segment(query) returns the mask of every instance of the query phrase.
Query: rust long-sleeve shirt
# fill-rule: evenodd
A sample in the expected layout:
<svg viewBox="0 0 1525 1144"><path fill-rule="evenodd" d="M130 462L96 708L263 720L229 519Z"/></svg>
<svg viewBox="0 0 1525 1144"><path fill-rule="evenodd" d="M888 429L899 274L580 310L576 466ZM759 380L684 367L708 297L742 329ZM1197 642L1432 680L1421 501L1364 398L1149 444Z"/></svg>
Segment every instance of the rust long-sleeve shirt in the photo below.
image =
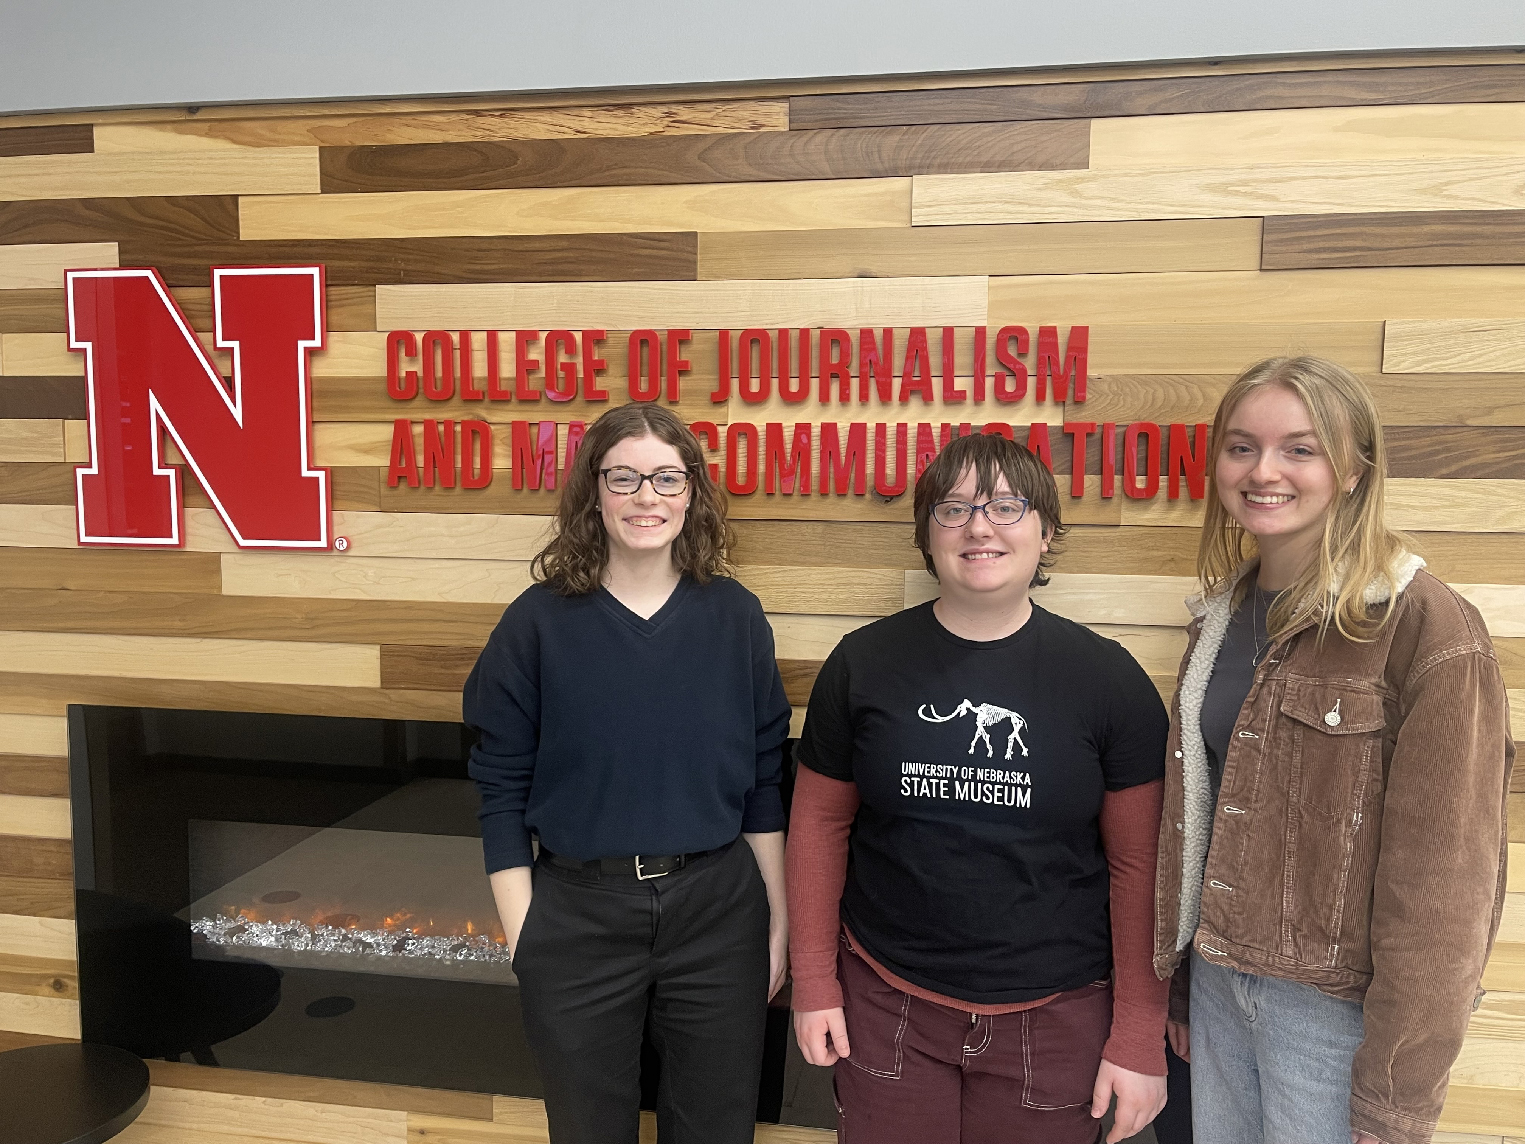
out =
<svg viewBox="0 0 1525 1144"><path fill-rule="evenodd" d="M1169 982L1157 980L1152 965L1154 886L1163 783L1155 781L1104 794L1099 825L1110 876L1110 905L1114 984L1114 1024L1102 1056L1120 1067L1143 1074L1165 1075L1163 1036ZM847 875L849 835L861 801L856 783L826 777L802 765L796 779L787 855L787 887L791 927L790 953L793 978L793 1007L800 1012L842 1007L842 991L836 976L837 939L842 927L840 905ZM1052 998L1000 1005L981 1005L942 995L905 981L878 964L855 940L854 947L887 983L913 996L970 1013L991 1014L1009 1013L1042 1005Z"/></svg>

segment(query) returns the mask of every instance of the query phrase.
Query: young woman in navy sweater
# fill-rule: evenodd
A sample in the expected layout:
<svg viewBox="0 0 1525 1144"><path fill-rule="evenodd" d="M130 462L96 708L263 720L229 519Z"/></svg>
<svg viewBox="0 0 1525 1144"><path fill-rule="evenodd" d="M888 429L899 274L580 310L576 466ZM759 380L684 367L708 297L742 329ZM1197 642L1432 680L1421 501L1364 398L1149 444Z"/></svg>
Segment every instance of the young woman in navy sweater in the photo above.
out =
<svg viewBox="0 0 1525 1144"><path fill-rule="evenodd" d="M550 542L531 564L536 582L507 608L464 688L464 719L481 733L470 767L482 793L481 819L487 868L519 978L526 1035L541 1070L552 1144L637 1144L641 1046L648 1025L662 1065L657 1128L663 1144L741 1144L752 1141L767 1001L783 982L788 938L783 889L783 813L778 786L790 712L776 664L771 631L756 597L726 574L729 533L723 500L687 427L667 409L633 404L604 413L590 428L564 487Z"/></svg>

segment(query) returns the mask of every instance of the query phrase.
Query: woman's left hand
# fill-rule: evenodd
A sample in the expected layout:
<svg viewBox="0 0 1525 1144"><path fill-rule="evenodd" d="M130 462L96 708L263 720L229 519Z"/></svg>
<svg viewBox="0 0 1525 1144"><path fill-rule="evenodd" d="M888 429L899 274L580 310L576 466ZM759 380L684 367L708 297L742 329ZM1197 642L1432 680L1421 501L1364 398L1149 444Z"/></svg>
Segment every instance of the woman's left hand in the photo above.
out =
<svg viewBox="0 0 1525 1144"><path fill-rule="evenodd" d="M1103 1058L1094 1086L1091 1115L1098 1120L1105 1115L1114 1094L1118 1097L1114 1127L1106 1138L1106 1144L1115 1144L1136 1135L1155 1118L1167 1103L1166 1077L1138 1073L1122 1068Z"/></svg>
<svg viewBox="0 0 1525 1144"><path fill-rule="evenodd" d="M769 927L769 981L768 998L770 1002L778 993L786 980L788 969L788 928L786 919L781 920L778 914L774 912Z"/></svg>
<svg viewBox="0 0 1525 1144"><path fill-rule="evenodd" d="M1350 1133L1352 1144L1383 1144L1379 1139L1367 1133L1359 1131L1353 1130Z"/></svg>

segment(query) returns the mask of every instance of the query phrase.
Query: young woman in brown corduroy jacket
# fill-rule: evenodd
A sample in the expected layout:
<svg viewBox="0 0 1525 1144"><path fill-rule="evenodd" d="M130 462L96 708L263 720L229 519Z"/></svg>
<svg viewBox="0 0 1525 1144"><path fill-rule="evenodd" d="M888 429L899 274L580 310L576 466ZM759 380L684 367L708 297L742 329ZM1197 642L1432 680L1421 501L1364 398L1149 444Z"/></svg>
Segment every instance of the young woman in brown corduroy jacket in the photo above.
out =
<svg viewBox="0 0 1525 1144"><path fill-rule="evenodd" d="M1478 609L1435 577L1384 522L1385 455L1375 404L1361 381L1332 362L1303 357L1261 361L1234 381L1220 404L1212 431L1212 482L1199 557L1203 595L1197 598L1174 703L1159 854L1155 967L1161 977L1173 972L1171 1042L1191 1063L1196 1144L1424 1144L1430 1142L1498 924L1505 886L1507 790L1514 752L1500 668Z"/></svg>

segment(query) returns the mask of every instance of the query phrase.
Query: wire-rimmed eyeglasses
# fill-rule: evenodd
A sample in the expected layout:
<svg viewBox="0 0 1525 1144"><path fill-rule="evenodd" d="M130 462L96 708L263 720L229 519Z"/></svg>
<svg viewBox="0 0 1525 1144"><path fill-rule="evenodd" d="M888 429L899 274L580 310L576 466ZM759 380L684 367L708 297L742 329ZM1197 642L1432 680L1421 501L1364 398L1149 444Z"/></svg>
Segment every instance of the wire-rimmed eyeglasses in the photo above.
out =
<svg viewBox="0 0 1525 1144"><path fill-rule="evenodd" d="M647 475L627 466L615 466L598 470L608 491L622 495L631 495L637 493L644 482L650 481L653 489L659 495L669 497L682 495L689 487L690 473L681 469L664 469Z"/></svg>
<svg viewBox="0 0 1525 1144"><path fill-rule="evenodd" d="M941 526L952 528L963 527L971 521L976 510L982 512L989 523L994 526L1011 526L1021 521L1030 505L1028 498L1012 496L993 499L980 505L954 500L940 501L932 507L932 517Z"/></svg>

